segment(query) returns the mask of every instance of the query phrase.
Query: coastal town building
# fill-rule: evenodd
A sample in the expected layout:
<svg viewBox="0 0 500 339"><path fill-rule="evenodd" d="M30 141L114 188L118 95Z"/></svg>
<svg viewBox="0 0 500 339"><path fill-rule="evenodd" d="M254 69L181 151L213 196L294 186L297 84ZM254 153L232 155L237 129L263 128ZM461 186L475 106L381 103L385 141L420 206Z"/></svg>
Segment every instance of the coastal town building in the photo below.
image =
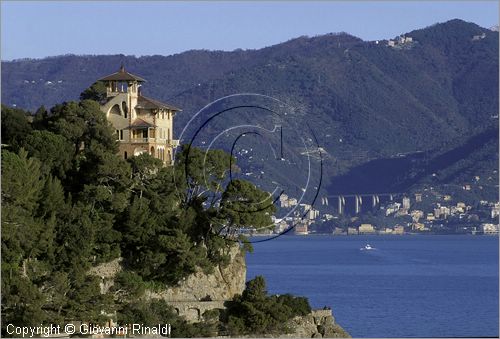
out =
<svg viewBox="0 0 500 339"><path fill-rule="evenodd" d="M307 214L307 218L310 220L314 220L320 216L320 211L313 208L311 208L306 212Z"/></svg>
<svg viewBox="0 0 500 339"><path fill-rule="evenodd" d="M403 209L407 209L406 210L410 209L410 198L406 197L405 196L402 200L402 205Z"/></svg>
<svg viewBox="0 0 500 339"><path fill-rule="evenodd" d="M500 214L500 203L496 202L498 203L495 203L491 210L491 218L494 218L499 216Z"/></svg>
<svg viewBox="0 0 500 339"><path fill-rule="evenodd" d="M480 228L481 232L484 234L498 234L499 232L499 225L497 224L487 223L483 223Z"/></svg>
<svg viewBox="0 0 500 339"><path fill-rule="evenodd" d="M282 219L276 222L275 223L275 233L281 233L285 231L289 226L287 222L284 220Z"/></svg>
<svg viewBox="0 0 500 339"><path fill-rule="evenodd" d="M415 222L417 222L422 218L424 217L424 212L420 210L414 210L412 211L411 212L412 220Z"/></svg>
<svg viewBox="0 0 500 339"><path fill-rule="evenodd" d="M335 218L332 214L328 214L327 213L323 214L323 220L327 221L332 220Z"/></svg>
<svg viewBox="0 0 500 339"><path fill-rule="evenodd" d="M295 227L295 231L294 229L296 235L305 235L309 234L308 228L308 224L304 222L304 223L297 224Z"/></svg>
<svg viewBox="0 0 500 339"><path fill-rule="evenodd" d="M279 198L280 203L280 207L284 208L288 208L289 207L288 202L288 195L285 194L281 194Z"/></svg>
<svg viewBox="0 0 500 339"><path fill-rule="evenodd" d="M154 157L161 160L164 165L172 165L174 149L178 145L178 141L173 138L173 118L181 109L176 107L142 95L141 86L146 80L125 70L123 65L119 71L99 79L105 85L107 101L100 107L115 129L117 138L119 142L119 153L124 159L144 153L148 153Z"/></svg>
<svg viewBox="0 0 500 339"><path fill-rule="evenodd" d="M357 235L358 233L358 229L354 227L348 227L347 232L348 235L355 235L353 234Z"/></svg>
<svg viewBox="0 0 500 339"><path fill-rule="evenodd" d="M386 210L386 216L388 216L392 214L397 212L400 209L401 205L400 203L394 203L387 205Z"/></svg>
<svg viewBox="0 0 500 339"><path fill-rule="evenodd" d="M412 225L412 229L416 231L427 231L430 229L426 227L425 224L421 223L413 223Z"/></svg>
<svg viewBox="0 0 500 339"><path fill-rule="evenodd" d="M358 229L358 233L361 234L370 234L375 233L375 229L374 229L373 225L369 224L361 224Z"/></svg>
<svg viewBox="0 0 500 339"><path fill-rule="evenodd" d="M290 197L286 194L282 194L279 198L280 203L280 207L285 208L290 208L296 206L298 203L296 198L292 198Z"/></svg>
<svg viewBox="0 0 500 339"><path fill-rule="evenodd" d="M396 225L394 228L393 234L397 234L400 235L404 234L404 227L400 225Z"/></svg>
<svg viewBox="0 0 500 339"><path fill-rule="evenodd" d="M335 227L334 231L333 232L334 235L347 235L347 233L343 228L339 227Z"/></svg>
<svg viewBox="0 0 500 339"><path fill-rule="evenodd" d="M461 212L459 213L464 213L466 209L466 204L462 202L458 202L456 205L456 211Z"/></svg>

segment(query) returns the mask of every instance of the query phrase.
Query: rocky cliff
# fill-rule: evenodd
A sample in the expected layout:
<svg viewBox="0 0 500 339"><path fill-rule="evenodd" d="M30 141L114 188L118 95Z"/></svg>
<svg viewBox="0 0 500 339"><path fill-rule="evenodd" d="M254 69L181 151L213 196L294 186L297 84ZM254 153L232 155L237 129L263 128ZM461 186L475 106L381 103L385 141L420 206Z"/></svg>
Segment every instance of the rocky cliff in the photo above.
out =
<svg viewBox="0 0 500 339"><path fill-rule="evenodd" d="M246 276L246 264L244 254L236 245L230 250L231 262L225 267L216 267L213 273L209 274L199 271L183 280L176 286L160 291L147 290L144 297L152 299L163 299L173 306L177 313L191 322L203 321L203 312L210 310L217 309L221 310L225 309L225 302L232 299L237 294L241 294L245 288ZM335 338L350 337L350 335L337 324L330 309L324 310L313 310L309 315L292 318L289 324L293 332L278 337L285 338ZM91 269L90 273L101 277L101 293L106 293L114 283L114 276L122 270L121 260L117 259L108 263L100 265ZM274 337L271 335L263 337Z"/></svg>
<svg viewBox="0 0 500 339"><path fill-rule="evenodd" d="M234 246L230 251L231 260L229 265L225 267L216 266L212 274L205 274L201 270L191 275L182 281L176 286L160 292L155 292L149 291L146 296L153 298L163 299L169 302L202 301L224 301L231 300L237 294L241 294L245 288L246 276L246 265L244 255L238 246Z"/></svg>
<svg viewBox="0 0 500 339"><path fill-rule="evenodd" d="M182 316L191 322L197 322L203 320L203 316L204 312L215 309L221 310L225 309L225 302L232 299L237 294L241 294L245 288L246 276L246 264L244 254L238 246L233 246L229 252L231 259L229 265L224 267L218 266L214 268L214 272L210 274L206 274L200 270L181 281L177 286L158 292L150 290L146 292L146 297L153 299L163 299L173 306L178 315Z"/></svg>
<svg viewBox="0 0 500 339"><path fill-rule="evenodd" d="M282 337L299 338L349 338L351 337L341 326L337 324L331 310L313 310L310 315L295 318L291 321L291 325L295 329L294 332Z"/></svg>

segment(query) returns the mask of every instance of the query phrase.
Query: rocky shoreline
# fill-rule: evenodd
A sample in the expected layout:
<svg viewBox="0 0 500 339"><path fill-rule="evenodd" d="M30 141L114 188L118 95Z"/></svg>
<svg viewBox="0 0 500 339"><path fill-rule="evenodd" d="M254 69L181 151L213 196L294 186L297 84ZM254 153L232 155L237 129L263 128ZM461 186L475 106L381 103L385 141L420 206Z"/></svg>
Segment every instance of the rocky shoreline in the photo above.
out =
<svg viewBox="0 0 500 339"><path fill-rule="evenodd" d="M146 299L160 299L165 301L173 307L178 315L183 317L191 323L202 321L204 312L212 310L224 310L226 302L230 301L235 295L242 294L246 284L246 263L244 253L238 246L234 246L229 253L231 257L230 263L224 267L216 267L213 273L206 274L200 270L182 281L176 286L160 291L147 290L145 295ZM254 337L305 338L350 338L350 336L341 326L336 323L331 309L312 310L310 314L303 316L298 316L290 320L289 325L291 332L286 334L278 335L259 335ZM122 269L121 260L114 261L100 265L92 269L89 273L101 277L101 293L105 293L114 285L114 278ZM253 336L241 336L249 338Z"/></svg>

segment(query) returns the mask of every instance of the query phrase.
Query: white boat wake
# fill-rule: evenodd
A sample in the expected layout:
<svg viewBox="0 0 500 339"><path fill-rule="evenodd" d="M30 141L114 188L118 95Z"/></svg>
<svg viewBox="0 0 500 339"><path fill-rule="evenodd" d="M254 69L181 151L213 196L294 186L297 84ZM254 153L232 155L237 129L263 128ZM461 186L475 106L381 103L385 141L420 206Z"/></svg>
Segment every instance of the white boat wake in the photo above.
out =
<svg viewBox="0 0 500 339"><path fill-rule="evenodd" d="M377 249L373 247L369 244L367 244L363 247L359 249L363 251L367 250L365 251L371 250L375 250Z"/></svg>

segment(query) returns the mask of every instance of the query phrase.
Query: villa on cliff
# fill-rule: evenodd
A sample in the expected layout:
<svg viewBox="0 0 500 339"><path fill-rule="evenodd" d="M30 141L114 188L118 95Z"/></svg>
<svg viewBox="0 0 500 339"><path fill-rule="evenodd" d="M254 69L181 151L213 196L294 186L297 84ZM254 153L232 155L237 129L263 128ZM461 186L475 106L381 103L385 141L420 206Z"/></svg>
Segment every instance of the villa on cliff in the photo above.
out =
<svg viewBox="0 0 500 339"><path fill-rule="evenodd" d="M147 152L154 157L162 161L164 165L172 165L174 148L180 143L173 139L173 118L181 109L165 103L143 96L140 88L145 81L142 77L127 72L122 65L119 71L99 79L106 87L106 93L107 101L100 107L115 129L117 138L119 142L119 153L124 159Z"/></svg>

